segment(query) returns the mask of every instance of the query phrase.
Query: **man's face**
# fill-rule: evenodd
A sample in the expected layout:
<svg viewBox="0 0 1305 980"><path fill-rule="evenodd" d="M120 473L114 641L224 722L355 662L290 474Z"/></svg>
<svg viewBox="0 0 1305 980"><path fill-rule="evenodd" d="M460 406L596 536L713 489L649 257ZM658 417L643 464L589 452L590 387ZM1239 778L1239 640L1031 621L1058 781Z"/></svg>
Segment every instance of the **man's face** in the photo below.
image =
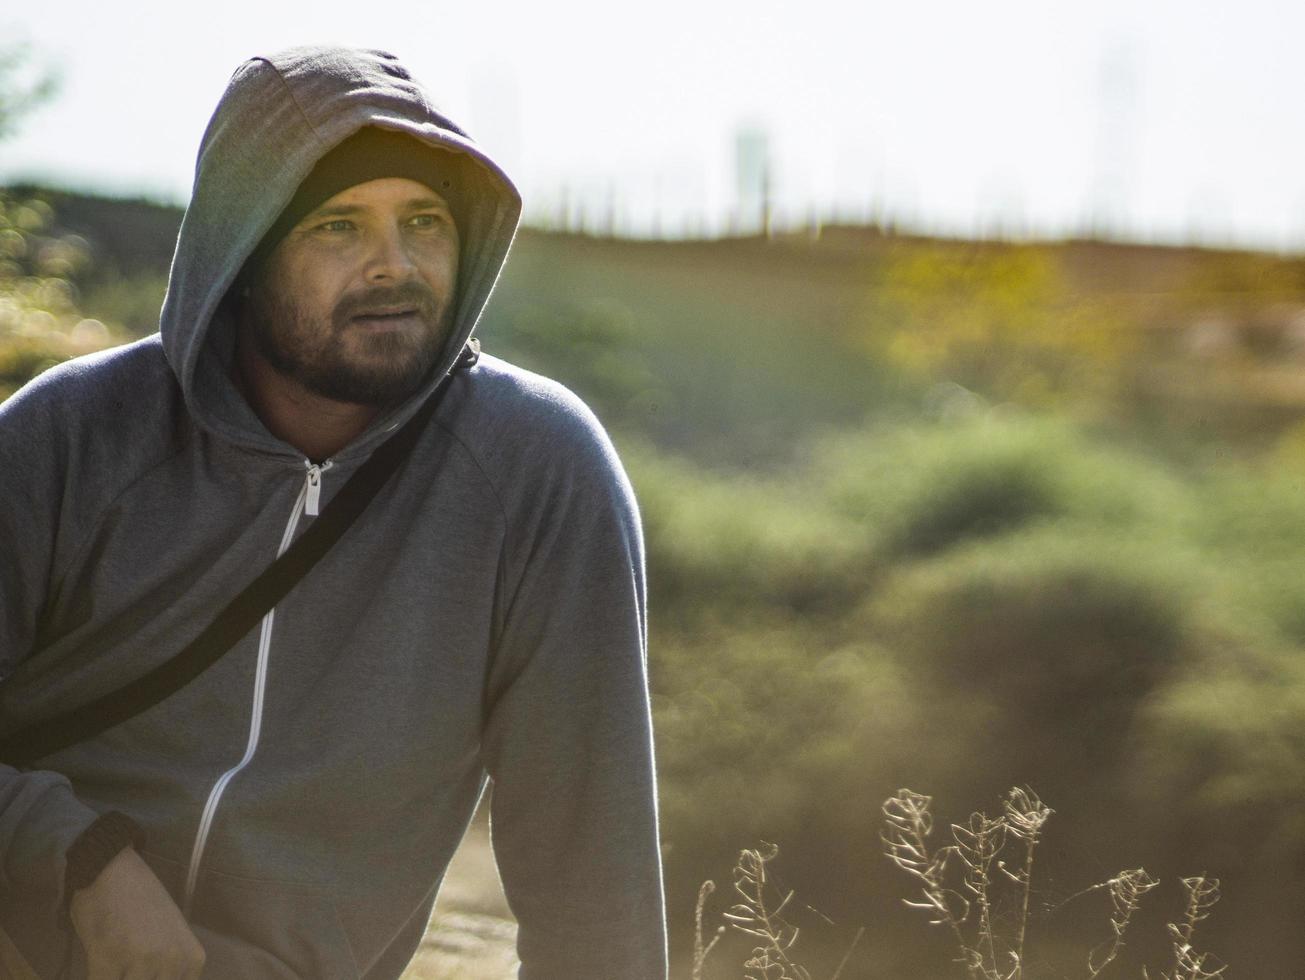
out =
<svg viewBox="0 0 1305 980"><path fill-rule="evenodd" d="M274 249L251 286L245 307L257 351L277 370L318 395L338 401L379 407L397 402L417 390L438 357L451 326L459 255L459 234L446 200L423 184L407 178L383 178L356 185L333 196L299 222Z"/></svg>

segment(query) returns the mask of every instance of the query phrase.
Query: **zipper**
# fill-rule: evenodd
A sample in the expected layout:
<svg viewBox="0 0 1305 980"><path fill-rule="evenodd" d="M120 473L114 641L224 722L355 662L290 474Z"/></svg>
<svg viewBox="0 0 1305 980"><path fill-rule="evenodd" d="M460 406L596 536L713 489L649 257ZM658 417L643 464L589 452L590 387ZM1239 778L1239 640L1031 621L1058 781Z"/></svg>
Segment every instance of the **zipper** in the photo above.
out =
<svg viewBox="0 0 1305 980"><path fill-rule="evenodd" d="M249 733L244 754L240 762L222 774L211 789L201 816L189 864L182 908L184 918L190 918L200 866L219 803L228 785L252 760L259 743L271 639L275 612L274 608L267 612L261 621ZM293 506L277 551L278 558L286 551L293 539L301 516L317 516L319 511L322 473L333 465L331 459L317 465L305 459L306 476Z"/></svg>
<svg viewBox="0 0 1305 980"><path fill-rule="evenodd" d="M321 482L321 474L334 464L330 459L321 464L314 464L308 460L304 460L307 471L305 490L304 515L316 517L319 513Z"/></svg>

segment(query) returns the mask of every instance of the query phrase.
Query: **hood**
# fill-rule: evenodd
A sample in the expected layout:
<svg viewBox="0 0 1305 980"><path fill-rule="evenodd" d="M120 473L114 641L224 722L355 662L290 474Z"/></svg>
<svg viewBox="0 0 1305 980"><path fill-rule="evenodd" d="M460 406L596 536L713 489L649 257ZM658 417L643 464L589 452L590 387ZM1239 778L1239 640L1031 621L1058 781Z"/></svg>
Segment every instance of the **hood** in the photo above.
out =
<svg viewBox="0 0 1305 980"><path fill-rule="evenodd" d="M299 456L295 450L266 431L228 378L234 346L234 323L221 301L245 262L317 161L332 147L365 126L402 132L455 155L467 198L452 332L435 371L422 390L381 416L336 458L364 455L416 410L454 363L461 348L474 329L506 259L520 217L520 197L511 182L465 132L434 107L424 90L394 56L382 51L329 47L303 47L249 59L236 70L202 138L191 201L181 225L160 322L163 347L195 421L220 438L257 451Z"/></svg>

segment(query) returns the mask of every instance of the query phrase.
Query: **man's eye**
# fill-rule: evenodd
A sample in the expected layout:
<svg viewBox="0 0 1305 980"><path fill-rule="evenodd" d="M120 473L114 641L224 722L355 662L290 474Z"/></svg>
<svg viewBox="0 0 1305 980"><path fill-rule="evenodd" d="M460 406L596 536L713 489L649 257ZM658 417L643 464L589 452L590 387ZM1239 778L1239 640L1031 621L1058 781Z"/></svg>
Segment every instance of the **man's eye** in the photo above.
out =
<svg viewBox="0 0 1305 980"><path fill-rule="evenodd" d="M344 231L349 230L353 227L352 222L345 219L336 219L324 223L319 226L322 230L331 231Z"/></svg>
<svg viewBox="0 0 1305 980"><path fill-rule="evenodd" d="M447 220L443 214L439 213L426 213L413 216L410 223L420 227L428 227L445 224Z"/></svg>

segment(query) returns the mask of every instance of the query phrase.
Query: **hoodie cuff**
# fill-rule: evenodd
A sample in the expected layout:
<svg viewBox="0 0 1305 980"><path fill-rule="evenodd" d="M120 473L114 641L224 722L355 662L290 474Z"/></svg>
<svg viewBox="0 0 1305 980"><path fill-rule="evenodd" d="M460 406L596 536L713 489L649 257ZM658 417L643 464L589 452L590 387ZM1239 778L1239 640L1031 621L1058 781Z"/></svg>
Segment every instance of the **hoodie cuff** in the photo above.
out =
<svg viewBox="0 0 1305 980"><path fill-rule="evenodd" d="M106 866L122 851L130 845L142 851L146 838L140 826L129 817L119 811L109 811L99 817L77 837L67 852L64 889L64 908L67 909L75 892L94 883Z"/></svg>

